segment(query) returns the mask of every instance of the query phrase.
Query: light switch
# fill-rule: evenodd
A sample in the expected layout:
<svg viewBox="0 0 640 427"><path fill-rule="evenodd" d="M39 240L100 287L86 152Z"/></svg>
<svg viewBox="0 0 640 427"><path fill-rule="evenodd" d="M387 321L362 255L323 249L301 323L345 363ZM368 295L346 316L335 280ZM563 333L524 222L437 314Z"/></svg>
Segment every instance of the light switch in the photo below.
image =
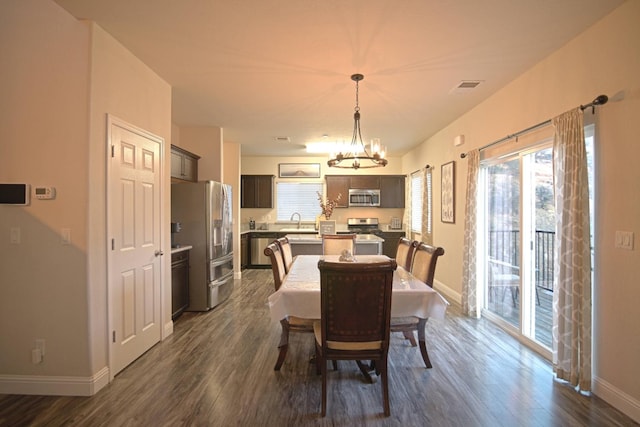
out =
<svg viewBox="0 0 640 427"><path fill-rule="evenodd" d="M61 230L61 242L63 245L67 245L71 244L71 230L67 228L65 228Z"/></svg>
<svg viewBox="0 0 640 427"><path fill-rule="evenodd" d="M630 231L616 231L615 238L615 247L628 250L633 250L634 242L634 233Z"/></svg>
<svg viewBox="0 0 640 427"><path fill-rule="evenodd" d="M21 229L18 227L12 227L10 230L10 243L13 244L20 244L21 242Z"/></svg>

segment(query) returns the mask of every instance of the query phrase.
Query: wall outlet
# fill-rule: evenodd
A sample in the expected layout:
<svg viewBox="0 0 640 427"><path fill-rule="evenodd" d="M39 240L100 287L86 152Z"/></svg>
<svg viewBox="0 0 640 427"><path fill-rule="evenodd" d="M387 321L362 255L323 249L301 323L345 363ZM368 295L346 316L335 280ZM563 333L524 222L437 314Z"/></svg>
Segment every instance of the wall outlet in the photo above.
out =
<svg viewBox="0 0 640 427"><path fill-rule="evenodd" d="M40 338L33 342L33 347L31 350L31 362L35 365L42 363L44 359L44 343L45 345L44 339Z"/></svg>
<svg viewBox="0 0 640 427"><path fill-rule="evenodd" d="M38 364L42 363L44 358L45 352L45 339L36 339L34 342L34 347L32 350L31 354L32 364Z"/></svg>
<svg viewBox="0 0 640 427"><path fill-rule="evenodd" d="M20 244L21 242L21 229L18 227L11 227L10 232L10 243L13 244Z"/></svg>
<svg viewBox="0 0 640 427"><path fill-rule="evenodd" d="M40 364L42 361L42 355L39 349L34 348L32 351L31 356L33 365L34 364Z"/></svg>
<svg viewBox="0 0 640 427"><path fill-rule="evenodd" d="M40 350L42 356L44 357L45 353L45 340L43 339L36 339L35 342L35 348L39 350Z"/></svg>

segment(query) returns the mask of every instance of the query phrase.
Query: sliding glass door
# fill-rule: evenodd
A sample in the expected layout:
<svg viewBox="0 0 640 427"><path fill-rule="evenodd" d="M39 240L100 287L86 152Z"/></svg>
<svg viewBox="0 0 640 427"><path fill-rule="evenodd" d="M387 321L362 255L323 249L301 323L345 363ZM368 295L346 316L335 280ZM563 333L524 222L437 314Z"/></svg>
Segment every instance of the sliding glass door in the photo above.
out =
<svg viewBox="0 0 640 427"><path fill-rule="evenodd" d="M482 171L484 189L481 193L484 199L481 204L484 208L483 221L484 269L485 273L484 302L484 312L486 316L502 324L513 332L532 341L546 349L551 348L554 219L552 150L548 143L530 148L525 151L500 156L484 161Z"/></svg>

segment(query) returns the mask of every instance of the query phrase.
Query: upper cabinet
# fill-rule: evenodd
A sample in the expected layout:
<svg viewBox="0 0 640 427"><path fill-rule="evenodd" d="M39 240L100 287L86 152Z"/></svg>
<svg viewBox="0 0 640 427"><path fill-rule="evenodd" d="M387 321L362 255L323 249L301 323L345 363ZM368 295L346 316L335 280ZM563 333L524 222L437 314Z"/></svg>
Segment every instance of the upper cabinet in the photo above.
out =
<svg viewBox="0 0 640 427"><path fill-rule="evenodd" d="M380 208L405 208L405 176L401 175L380 175Z"/></svg>
<svg viewBox="0 0 640 427"><path fill-rule="evenodd" d="M380 176L374 175L358 175L356 176L350 176L350 189L380 189Z"/></svg>
<svg viewBox="0 0 640 427"><path fill-rule="evenodd" d="M327 187L327 199L336 199L339 194L343 195L337 207L348 207L348 195L349 189L380 189L380 208L405 208L405 175L325 175Z"/></svg>
<svg viewBox="0 0 640 427"><path fill-rule="evenodd" d="M188 151L173 145L171 147L171 180L190 181L196 182L198 179L198 160L200 157Z"/></svg>
<svg viewBox="0 0 640 427"><path fill-rule="evenodd" d="M341 195L341 198L338 203L336 207L348 207L348 193L350 186L350 176L334 175L325 175L325 178L327 186L327 199L333 200L337 199L338 195Z"/></svg>
<svg viewBox="0 0 640 427"><path fill-rule="evenodd" d="M273 208L273 191L274 175L241 175L241 208Z"/></svg>

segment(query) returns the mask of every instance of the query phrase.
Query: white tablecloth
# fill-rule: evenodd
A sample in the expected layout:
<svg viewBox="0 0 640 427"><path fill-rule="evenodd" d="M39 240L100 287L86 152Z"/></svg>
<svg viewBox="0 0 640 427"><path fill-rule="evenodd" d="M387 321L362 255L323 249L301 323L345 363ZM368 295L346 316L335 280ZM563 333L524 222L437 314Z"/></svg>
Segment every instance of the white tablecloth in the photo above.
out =
<svg viewBox="0 0 640 427"><path fill-rule="evenodd" d="M272 320L279 321L288 316L293 316L310 319L319 319L321 314L320 289L320 274L317 264L321 257L329 261L338 261L339 256L299 255L295 260L291 269L279 290L269 296L268 301ZM401 267L394 271L391 316L398 317L414 316L424 319L430 318L443 319L449 303L436 291L414 277ZM357 262L374 262L388 258L384 255L356 256Z"/></svg>

